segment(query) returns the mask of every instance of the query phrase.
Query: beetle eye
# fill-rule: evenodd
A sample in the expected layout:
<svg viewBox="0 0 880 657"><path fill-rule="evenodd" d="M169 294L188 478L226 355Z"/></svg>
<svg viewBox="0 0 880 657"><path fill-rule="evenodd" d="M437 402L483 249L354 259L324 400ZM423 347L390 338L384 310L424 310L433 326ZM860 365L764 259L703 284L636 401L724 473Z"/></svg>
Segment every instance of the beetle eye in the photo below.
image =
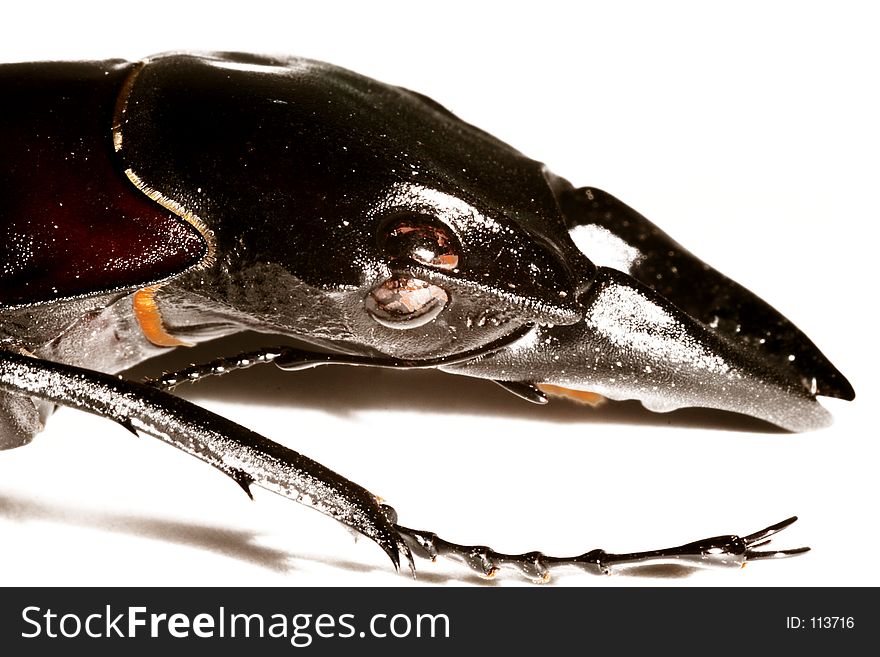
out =
<svg viewBox="0 0 880 657"><path fill-rule="evenodd" d="M458 266L460 249L456 238L446 226L431 217L415 215L399 219L391 223L383 234L381 247L391 259L407 257L419 263L443 270L453 270Z"/></svg>
<svg viewBox="0 0 880 657"><path fill-rule="evenodd" d="M448 294L442 288L423 280L403 276L399 276L388 280L372 290L365 299L366 308L375 321L386 327L401 329L407 329L419 327L433 320L441 311L448 301Z"/></svg>

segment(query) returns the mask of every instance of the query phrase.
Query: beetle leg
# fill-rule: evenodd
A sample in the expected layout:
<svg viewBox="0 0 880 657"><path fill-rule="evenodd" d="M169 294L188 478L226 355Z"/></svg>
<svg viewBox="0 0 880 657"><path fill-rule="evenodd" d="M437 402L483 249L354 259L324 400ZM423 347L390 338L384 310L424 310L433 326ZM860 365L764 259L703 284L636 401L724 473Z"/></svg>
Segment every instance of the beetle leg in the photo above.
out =
<svg viewBox="0 0 880 657"><path fill-rule="evenodd" d="M236 480L246 491L251 483L316 509L336 519L378 543L399 570L401 552L413 570L411 550L385 513L374 495L322 465L220 416L154 387L89 370L7 352L0 351L0 389L93 413L113 420L132 430L154 436L216 467Z"/></svg>
<svg viewBox="0 0 880 657"><path fill-rule="evenodd" d="M220 376L238 370L247 369L258 364L271 363L283 358L287 364L278 366L288 370L297 370L329 364L360 364L347 362L344 357L329 358L326 354L282 347L247 352L231 357L223 357L201 364L195 364L183 369L163 374L159 377L143 380L147 384L165 390L172 390L183 383L194 383L211 376ZM528 383L497 380L495 383L505 390L522 399L540 405L546 404L548 400L544 392L537 386ZM298 361L295 366L290 364L295 357ZM380 367L374 360L370 365ZM296 356L291 355L296 351Z"/></svg>
<svg viewBox="0 0 880 657"><path fill-rule="evenodd" d="M183 369L168 373L156 378L146 379L143 383L165 390L171 390L184 383L194 383L211 376L220 376L236 370L246 369L259 364L271 363L286 353L286 347L275 347L246 352L233 356L220 358L201 364L195 364Z"/></svg>
<svg viewBox="0 0 880 657"><path fill-rule="evenodd" d="M283 370L294 371L309 369L323 365L347 365L403 369L429 369L466 362L502 349L531 330L526 326L501 339L479 348L451 356L429 359L402 359L316 352L288 346L279 346L255 350L228 357L223 357L201 364L194 364L186 368L165 374L156 378L146 379L144 383L165 390L171 390L184 383L194 383L210 376L220 376L236 370L246 369L260 364L274 363ZM549 402L543 388L527 382L494 380L501 388L522 399L540 405Z"/></svg>
<svg viewBox="0 0 880 657"><path fill-rule="evenodd" d="M397 524L397 514L391 506L382 505L383 512L407 545L412 554L434 561L439 556L463 563L483 577L492 578L503 568L514 569L533 582L549 582L552 570L564 567L576 567L592 574L611 574L617 569L656 565L672 565L698 567L744 566L747 561L792 556L809 551L808 547L766 551L755 549L767 544L772 536L795 522L797 518L793 517L744 537L727 535L708 538L675 547L649 551L614 554L598 548L573 557L555 557L536 551L519 554L501 553L487 546L458 544L446 540L431 532L413 529ZM435 360L401 361L393 359L368 359L364 357L313 352L290 347L277 347L250 352L197 365L169 374L150 382L154 386L169 389L187 381L194 382L206 377L270 362L285 370L302 370L322 365L339 364L405 368L437 367ZM506 382L497 382L515 394L536 403L547 403L539 388L530 384L511 385ZM464 361L474 358L474 353L460 357ZM445 359L443 364L450 364L453 359ZM487 354L501 347L495 346Z"/></svg>
<svg viewBox="0 0 880 657"><path fill-rule="evenodd" d="M288 370L298 370L329 364L363 364L358 362L350 362L343 357L328 358L327 354L283 347L256 350L229 357L223 357L201 364L195 364L177 371L166 373L159 377L146 379L144 383L166 390L171 390L184 383L194 383L211 376L220 376L236 370L246 369L255 365L280 361L279 367ZM536 404L542 405L548 402L545 392L536 385L524 382L496 380L495 382L503 389L517 397ZM374 359L369 365L378 367L382 364Z"/></svg>
<svg viewBox="0 0 880 657"><path fill-rule="evenodd" d="M754 548L766 545L772 536L794 523L798 517L792 517L747 536L725 535L708 538L671 548L639 552L616 554L597 549L573 557L553 557L536 551L519 554L505 554L485 546L456 544L443 539L433 533L395 525L415 555L435 561L437 557L445 557L463 563L485 578L493 578L501 568L515 569L531 581L541 583L549 581L552 571L564 567L575 567L592 574L612 574L618 569L657 565L669 565L689 567L743 567L747 561L794 556L809 551L808 547L783 550L759 551Z"/></svg>

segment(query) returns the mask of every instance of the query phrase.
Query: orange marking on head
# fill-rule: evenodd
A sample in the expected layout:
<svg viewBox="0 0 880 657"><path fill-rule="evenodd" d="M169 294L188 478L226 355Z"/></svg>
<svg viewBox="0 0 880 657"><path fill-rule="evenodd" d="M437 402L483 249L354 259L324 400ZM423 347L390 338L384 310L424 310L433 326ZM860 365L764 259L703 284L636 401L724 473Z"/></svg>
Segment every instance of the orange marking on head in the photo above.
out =
<svg viewBox="0 0 880 657"><path fill-rule="evenodd" d="M592 406L598 406L605 402L605 397L596 393L571 389L554 385L541 383L536 385L540 390L548 395L560 397L566 397L580 403Z"/></svg>
<svg viewBox="0 0 880 657"><path fill-rule="evenodd" d="M133 301L134 314L142 331L149 341L155 345L163 347L192 346L191 344L174 337L167 333L164 327L160 311L155 296L160 286L152 286L140 290L134 294Z"/></svg>
<svg viewBox="0 0 880 657"><path fill-rule="evenodd" d="M444 268L451 269L455 269L458 265L459 259L458 255L441 255L436 258L436 264Z"/></svg>

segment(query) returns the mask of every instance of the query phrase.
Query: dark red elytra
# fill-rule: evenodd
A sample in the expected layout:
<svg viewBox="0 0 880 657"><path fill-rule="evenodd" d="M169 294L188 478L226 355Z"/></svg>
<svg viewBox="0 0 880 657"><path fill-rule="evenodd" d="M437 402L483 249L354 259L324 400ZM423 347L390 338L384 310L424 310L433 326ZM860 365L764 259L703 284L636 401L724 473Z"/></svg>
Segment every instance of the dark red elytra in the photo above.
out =
<svg viewBox="0 0 880 657"><path fill-rule="evenodd" d="M206 241L195 228L146 196L127 179L113 150L112 131L115 107L127 76L135 64L114 62L3 65L0 69L0 222L0 306L26 305L122 289L133 289L177 275L200 261L206 252Z"/></svg>

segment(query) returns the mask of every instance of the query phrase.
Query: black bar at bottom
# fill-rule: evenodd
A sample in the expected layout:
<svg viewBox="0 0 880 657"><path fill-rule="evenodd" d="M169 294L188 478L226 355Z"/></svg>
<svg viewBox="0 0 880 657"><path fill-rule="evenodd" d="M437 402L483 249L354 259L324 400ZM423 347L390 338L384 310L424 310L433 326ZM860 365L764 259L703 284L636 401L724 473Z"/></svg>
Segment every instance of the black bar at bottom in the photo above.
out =
<svg viewBox="0 0 880 657"><path fill-rule="evenodd" d="M192 653L193 648L252 650L261 655L287 654L303 647L309 654L348 654L359 649L383 654L447 654L450 649L467 648L522 652L552 649L568 651L672 649L678 654L712 655L716 651L747 650L764 654L775 648L848 650L875 644L878 628L876 590L867 588L646 588L609 589L532 587L495 589L451 588L308 588L286 589L225 588L137 589L105 588L0 589L0 644L5 655L24 654L26 650L82 649L90 655L125 654L132 648L161 649L163 656Z"/></svg>

